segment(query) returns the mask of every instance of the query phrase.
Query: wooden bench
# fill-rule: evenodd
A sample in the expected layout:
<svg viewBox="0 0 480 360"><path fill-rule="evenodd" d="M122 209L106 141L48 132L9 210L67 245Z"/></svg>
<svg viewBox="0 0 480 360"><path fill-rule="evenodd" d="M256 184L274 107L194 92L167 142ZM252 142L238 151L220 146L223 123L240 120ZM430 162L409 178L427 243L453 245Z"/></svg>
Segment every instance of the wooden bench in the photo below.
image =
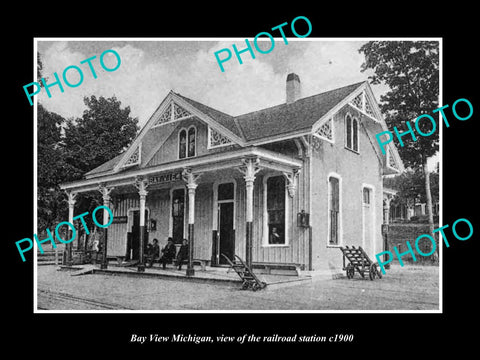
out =
<svg viewBox="0 0 480 360"><path fill-rule="evenodd" d="M264 269L266 274L271 274L272 269L273 270L290 270L295 271L297 275L301 272L300 271L304 270L304 265L299 264L295 263L280 263L258 262L253 262L252 266L254 270L255 269Z"/></svg>
<svg viewBox="0 0 480 360"><path fill-rule="evenodd" d="M194 266L197 265L201 267L201 271L206 271L206 265L207 267L210 263L210 260L198 259L193 259L193 264ZM182 263L182 267L183 266L188 264L188 260L184 260ZM158 258L154 260L154 263L160 263L159 258ZM176 267L176 260L174 260L171 262L166 264L175 264Z"/></svg>

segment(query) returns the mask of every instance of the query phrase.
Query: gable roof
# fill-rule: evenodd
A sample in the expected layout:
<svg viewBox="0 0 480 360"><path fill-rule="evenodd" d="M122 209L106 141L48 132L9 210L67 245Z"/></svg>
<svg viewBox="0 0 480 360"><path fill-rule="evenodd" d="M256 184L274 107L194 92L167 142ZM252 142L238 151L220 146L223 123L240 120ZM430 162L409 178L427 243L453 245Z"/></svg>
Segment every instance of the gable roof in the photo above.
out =
<svg viewBox="0 0 480 360"><path fill-rule="evenodd" d="M178 96L189 103L193 106L219 123L225 127L239 137L242 138L244 137L242 133L237 125L233 116L227 114L196 101L186 97L178 93L174 93Z"/></svg>
<svg viewBox="0 0 480 360"><path fill-rule="evenodd" d="M94 174L99 174L113 170L116 165L117 165L124 155L124 152L118 155L110 160L91 170L84 175L87 177Z"/></svg>
<svg viewBox="0 0 480 360"><path fill-rule="evenodd" d="M265 137L284 134L301 130L308 130L321 118L336 105L365 82L360 82L354 84L339 88L315 95L299 99L292 103L288 104L284 103L279 105L245 114L236 117L236 121L243 133L246 141L252 141L261 139Z"/></svg>
<svg viewBox="0 0 480 360"><path fill-rule="evenodd" d="M121 166L141 144L142 139L171 102L184 106L191 114L200 118L209 126L214 126L215 130L230 138L235 135L237 141L241 146L274 141L275 137L290 136L296 136L311 132L313 128L318 126L340 107L347 103L364 91L365 97L374 97L367 81L363 81L300 99L292 103L285 103L237 116L232 116L177 93L170 91L157 109L141 130L134 141L126 151L109 161L86 173L86 177L97 176L107 172L115 172L124 170ZM370 124L370 132L387 128L375 101L372 101L374 111L381 120L370 117L377 124ZM402 168L401 160L395 147L393 145L392 150L396 159Z"/></svg>

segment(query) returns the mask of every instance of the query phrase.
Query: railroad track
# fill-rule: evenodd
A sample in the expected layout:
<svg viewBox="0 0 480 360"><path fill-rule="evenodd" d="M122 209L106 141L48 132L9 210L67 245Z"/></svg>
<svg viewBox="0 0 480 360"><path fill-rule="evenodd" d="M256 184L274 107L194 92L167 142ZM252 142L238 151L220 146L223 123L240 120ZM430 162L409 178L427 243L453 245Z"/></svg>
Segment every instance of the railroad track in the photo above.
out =
<svg viewBox="0 0 480 360"><path fill-rule="evenodd" d="M39 288L37 291L37 307L41 310L57 310L60 306L63 310L67 304L68 305L72 306L72 310L80 309L91 310L132 310L132 309L118 304L114 304L72 295L71 294L48 290Z"/></svg>

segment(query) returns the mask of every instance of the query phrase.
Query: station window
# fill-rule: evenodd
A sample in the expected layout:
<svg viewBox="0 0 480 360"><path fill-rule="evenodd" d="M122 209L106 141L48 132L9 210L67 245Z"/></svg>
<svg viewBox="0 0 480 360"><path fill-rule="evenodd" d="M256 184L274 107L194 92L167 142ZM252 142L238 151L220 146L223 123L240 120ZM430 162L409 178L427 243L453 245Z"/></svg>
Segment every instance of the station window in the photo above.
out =
<svg viewBox="0 0 480 360"><path fill-rule="evenodd" d="M268 178L266 183L267 199L266 203L268 220L268 244L271 245L285 244L285 210L286 188L285 180L284 176L274 176Z"/></svg>
<svg viewBox="0 0 480 360"><path fill-rule="evenodd" d="M349 149L357 152L359 151L358 140L358 128L359 126L358 121L356 118L352 118L349 114L346 116L345 125L346 133L345 142L346 142L345 146Z"/></svg>
<svg viewBox="0 0 480 360"><path fill-rule="evenodd" d="M340 205L339 202L340 198L339 179L335 177L329 177L329 202L328 206L329 210L328 225L329 230L328 239L328 245L339 245L339 225L340 227L339 218Z"/></svg>
<svg viewBox="0 0 480 360"><path fill-rule="evenodd" d="M179 142L179 159L190 157L194 157L196 154L196 127L192 126L188 129L181 129L179 133L178 144Z"/></svg>

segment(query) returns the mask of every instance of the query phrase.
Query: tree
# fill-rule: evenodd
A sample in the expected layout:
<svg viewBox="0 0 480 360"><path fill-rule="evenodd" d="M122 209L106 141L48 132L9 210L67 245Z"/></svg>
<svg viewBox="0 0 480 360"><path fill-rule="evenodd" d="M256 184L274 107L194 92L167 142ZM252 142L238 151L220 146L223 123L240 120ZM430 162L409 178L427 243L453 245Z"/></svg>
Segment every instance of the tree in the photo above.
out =
<svg viewBox="0 0 480 360"><path fill-rule="evenodd" d="M92 96L90 97L85 97L84 101L88 108L83 113L81 118L68 120L65 129L64 147L65 151L65 161L68 167L69 176L71 180L79 179L87 172L110 160L124 151L134 138L138 130L138 119L130 117L130 107L121 108L121 102L117 100L115 96L108 98Z"/></svg>
<svg viewBox="0 0 480 360"><path fill-rule="evenodd" d="M42 104L38 103L37 110L37 223L39 229L50 228L61 216L63 208L62 204L63 196L63 191L60 190L59 184L65 180L63 173L63 157L61 128L65 123L65 119L61 116L45 109ZM42 77L43 66L40 53L37 53L37 79L39 82Z"/></svg>
<svg viewBox="0 0 480 360"><path fill-rule="evenodd" d="M410 169L401 174L394 177L384 179L384 186L397 190L397 194L392 204L402 204L408 207L411 207L418 203L426 203L427 199L425 187L425 176L423 171L414 171ZM437 202L438 200L439 176L437 172L432 172L430 176L430 187L432 191L432 201Z"/></svg>
<svg viewBox="0 0 480 360"><path fill-rule="evenodd" d="M114 158L126 149L131 143L138 131L137 118L130 117L130 106L121 108L121 102L114 96L110 98L92 96L83 98L87 107L81 118L67 120L63 142L64 164L64 172L69 181L81 179L85 173ZM87 211L91 213L97 206L102 204L99 195L82 194L82 196L77 198L76 208L79 213ZM92 226L91 218L86 218L87 225Z"/></svg>
<svg viewBox="0 0 480 360"><path fill-rule="evenodd" d="M38 104L37 111L37 197L37 213L38 225L40 229L48 228L59 219L61 210L61 200L63 196L62 192L58 185L65 180L63 169L64 164L61 143L61 127L64 123L66 119L55 113L47 111L41 104Z"/></svg>
<svg viewBox="0 0 480 360"><path fill-rule="evenodd" d="M42 84L41 80L43 76L42 74L43 68L43 64L41 58L41 56L39 52L37 52L37 81L40 85L41 88L43 86L43 82ZM47 79L44 80L48 80L48 77Z"/></svg>
<svg viewBox="0 0 480 360"><path fill-rule="evenodd" d="M372 41L363 45L358 51L364 53L365 59L361 70L373 69L374 75L369 77L372 84L386 84L391 89L380 97L380 106L388 127L396 126L399 132L408 130L407 123L415 130L415 119L422 114L435 115L431 112L438 108L439 84L439 47L437 41ZM439 143L438 128L430 137L417 136L417 140L402 138L404 146L398 145L399 152L406 166L415 170L420 169L424 171L425 190L430 229L432 233L434 229L430 180L430 176L427 166L427 160L438 151ZM418 126L423 133L429 133L432 129L432 125L427 121L421 121ZM396 137L394 141L398 143Z"/></svg>
<svg viewBox="0 0 480 360"><path fill-rule="evenodd" d="M81 118L64 120L60 115L47 111L39 102L37 115L38 131L37 165L38 183L37 189L38 197L37 208L38 230L50 228L60 221L65 221L67 216L66 195L58 186L62 183L81 179L85 173L118 155L131 143L138 130L138 119L130 117L130 106L122 108L121 103L114 97L109 98L90 96L83 99L87 107ZM98 195L83 194L76 199L76 207L78 214L87 211L92 212L94 208L102 204ZM42 78L43 62L38 52L37 61L37 75L38 81ZM92 225L91 217L85 217L87 224Z"/></svg>

